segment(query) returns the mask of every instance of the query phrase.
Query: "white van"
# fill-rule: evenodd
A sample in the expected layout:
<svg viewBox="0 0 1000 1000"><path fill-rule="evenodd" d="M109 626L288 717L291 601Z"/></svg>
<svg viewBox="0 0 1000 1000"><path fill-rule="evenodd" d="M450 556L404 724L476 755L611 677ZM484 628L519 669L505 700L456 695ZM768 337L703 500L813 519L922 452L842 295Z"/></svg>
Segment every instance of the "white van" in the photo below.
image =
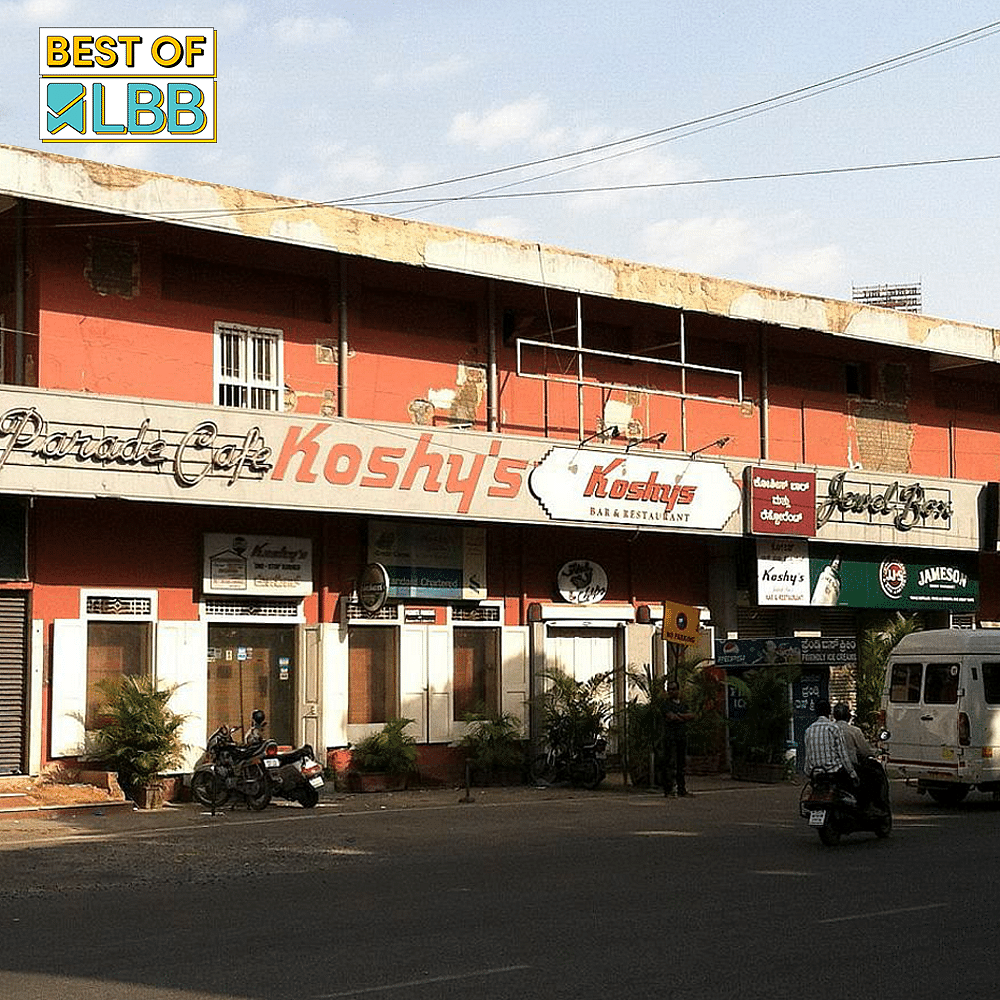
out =
<svg viewBox="0 0 1000 1000"><path fill-rule="evenodd" d="M905 636L892 651L887 664L883 704L890 766L942 804L959 803L972 788L1000 793L1000 629L959 630L951 629L918 632Z"/></svg>

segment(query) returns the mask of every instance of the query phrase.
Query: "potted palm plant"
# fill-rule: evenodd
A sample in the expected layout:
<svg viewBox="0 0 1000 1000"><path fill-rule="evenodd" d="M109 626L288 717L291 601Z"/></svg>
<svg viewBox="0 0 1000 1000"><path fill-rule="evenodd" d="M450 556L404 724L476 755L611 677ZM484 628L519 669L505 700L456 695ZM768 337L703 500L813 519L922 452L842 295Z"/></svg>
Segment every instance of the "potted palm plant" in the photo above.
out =
<svg viewBox="0 0 1000 1000"><path fill-rule="evenodd" d="M466 752L472 773L478 781L487 784L495 783L512 784L523 781L526 761L526 748L520 720L511 713L493 711L480 715L471 715L466 717L469 729L458 745Z"/></svg>
<svg viewBox="0 0 1000 1000"><path fill-rule="evenodd" d="M788 665L779 665L755 668L746 672L743 677L729 679L743 700L744 710L741 716L730 721L732 736L732 776L736 779L763 782L776 782L785 778L788 766L786 758L792 715L790 686L801 668Z"/></svg>
<svg viewBox="0 0 1000 1000"><path fill-rule="evenodd" d="M391 791L405 789L410 779L417 771L417 750L415 737L405 732L406 727L413 723L412 719L400 718L386 722L381 731L370 734L351 748L351 768L347 776L349 789L360 791Z"/></svg>
<svg viewBox="0 0 1000 1000"><path fill-rule="evenodd" d="M187 718L169 709L169 702L177 686L159 689L149 676L129 676L100 682L99 687L105 699L101 714L101 722L94 735L94 750L102 765L116 772L122 789L141 808L154 808L163 804L163 775L181 764L186 747L181 740L181 730Z"/></svg>

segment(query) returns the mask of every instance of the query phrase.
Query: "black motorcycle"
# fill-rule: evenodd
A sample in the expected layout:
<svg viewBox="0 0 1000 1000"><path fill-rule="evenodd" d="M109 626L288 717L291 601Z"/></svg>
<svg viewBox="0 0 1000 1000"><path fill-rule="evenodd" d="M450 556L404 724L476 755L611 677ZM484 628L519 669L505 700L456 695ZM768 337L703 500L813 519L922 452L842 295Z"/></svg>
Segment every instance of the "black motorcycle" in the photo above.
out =
<svg viewBox="0 0 1000 1000"><path fill-rule="evenodd" d="M847 789L835 775L814 769L800 796L800 815L809 822L810 827L815 828L822 843L831 847L839 843L842 836L857 832L872 832L880 839L888 837L892 828L892 817L888 781L883 764L874 757L858 764L859 770L866 767L869 771L866 783L876 794L871 794L866 805L859 803L856 789Z"/></svg>
<svg viewBox="0 0 1000 1000"><path fill-rule="evenodd" d="M319 789L324 785L323 768L316 760L313 748L310 744L282 752L274 739L265 741L263 763L271 784L271 795L300 803L305 808L312 808L318 803Z"/></svg>
<svg viewBox="0 0 1000 1000"><path fill-rule="evenodd" d="M218 728L208 740L205 752L195 768L191 785L192 795L198 802L214 811L231 802L235 805L243 801L249 809L262 810L271 802L271 784L264 765L264 743L258 739L237 743L230 728L224 725Z"/></svg>
<svg viewBox="0 0 1000 1000"><path fill-rule="evenodd" d="M547 785L565 782L588 789L596 789L606 775L605 761L607 742L599 736L577 746L552 740L546 749L535 755L530 764L530 777L535 784Z"/></svg>

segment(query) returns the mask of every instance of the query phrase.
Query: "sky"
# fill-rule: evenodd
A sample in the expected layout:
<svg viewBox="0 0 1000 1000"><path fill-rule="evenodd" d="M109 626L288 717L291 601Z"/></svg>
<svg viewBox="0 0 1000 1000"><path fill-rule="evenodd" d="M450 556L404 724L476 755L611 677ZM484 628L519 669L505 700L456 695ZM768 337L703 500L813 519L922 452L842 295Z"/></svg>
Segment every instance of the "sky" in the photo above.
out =
<svg viewBox="0 0 1000 1000"><path fill-rule="evenodd" d="M114 0L0 0L0 143L166 173L827 297L851 300L854 286L921 283L923 313L956 321L1000 327L1000 18L1000 3L974 0L559 0L372 0L266 3L249 0L144 4ZM43 143L39 137L39 28L214 27L218 32L218 135L216 143Z"/></svg>

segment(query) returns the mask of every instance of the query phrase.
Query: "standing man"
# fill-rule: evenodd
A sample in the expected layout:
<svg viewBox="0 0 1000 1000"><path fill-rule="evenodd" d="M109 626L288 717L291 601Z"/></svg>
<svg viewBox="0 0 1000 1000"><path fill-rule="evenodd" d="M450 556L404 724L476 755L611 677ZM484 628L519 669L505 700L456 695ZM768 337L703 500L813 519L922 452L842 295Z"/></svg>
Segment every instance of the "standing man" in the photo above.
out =
<svg viewBox="0 0 1000 1000"><path fill-rule="evenodd" d="M687 704L681 700L679 684L674 680L668 683L663 712L664 735L661 767L664 797L672 797L676 785L676 795L681 797L692 795L686 790L685 775L686 753L686 733L687 725L694 717Z"/></svg>
<svg viewBox="0 0 1000 1000"><path fill-rule="evenodd" d="M850 757L841 728L830 718L831 708L829 700L821 699L816 702L817 719L805 730L805 755L804 768L807 778L817 769L836 776L839 784L843 787L853 792L857 790L857 775Z"/></svg>

